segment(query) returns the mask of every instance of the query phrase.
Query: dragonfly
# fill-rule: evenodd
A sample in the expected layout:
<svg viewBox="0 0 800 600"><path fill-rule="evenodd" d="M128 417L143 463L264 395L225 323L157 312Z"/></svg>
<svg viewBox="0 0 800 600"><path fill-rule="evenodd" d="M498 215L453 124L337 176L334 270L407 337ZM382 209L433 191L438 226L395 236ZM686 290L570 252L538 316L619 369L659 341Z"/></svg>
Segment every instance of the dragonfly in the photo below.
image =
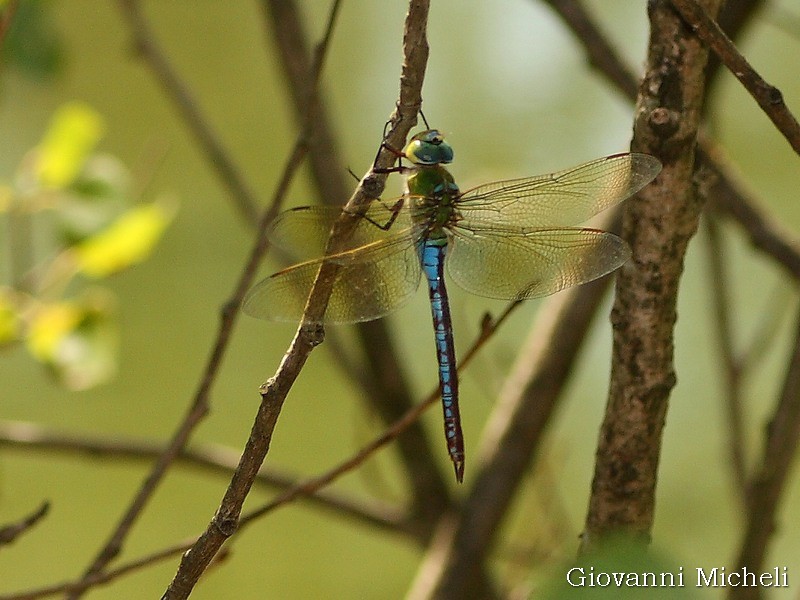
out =
<svg viewBox="0 0 800 600"><path fill-rule="evenodd" d="M303 320L307 300L323 266L335 266L329 303L319 323L355 323L381 318L401 307L415 293L424 275L431 304L446 443L458 483L464 481L465 451L460 417L456 352L444 271L463 290L482 297L515 301L550 295L571 286L586 283L614 271L630 258L630 250L625 241L607 231L575 226L634 194L654 179L662 168L659 160L646 154L624 153L597 159L573 168L544 175L491 182L461 192L445 165L453 161L454 151L437 129L428 129L413 136L403 151L397 151L401 166L392 168L406 175L405 194L390 201L373 201L345 238L331 245L332 227L343 216L341 207L299 207L280 213L268 228L270 242L296 255L301 261L258 282L244 298L243 312L258 318L281 321Z"/></svg>

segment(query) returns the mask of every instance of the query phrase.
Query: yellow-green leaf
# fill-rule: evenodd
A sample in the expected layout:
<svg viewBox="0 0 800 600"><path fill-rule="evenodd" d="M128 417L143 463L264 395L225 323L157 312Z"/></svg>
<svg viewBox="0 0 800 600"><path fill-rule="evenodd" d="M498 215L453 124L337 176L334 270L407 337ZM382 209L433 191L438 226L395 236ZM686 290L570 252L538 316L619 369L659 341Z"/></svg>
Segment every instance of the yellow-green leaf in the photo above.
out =
<svg viewBox="0 0 800 600"><path fill-rule="evenodd" d="M80 243L75 249L79 269L88 276L98 278L110 275L145 260L150 254L173 216L173 211L157 203L136 206L122 215L109 226Z"/></svg>
<svg viewBox="0 0 800 600"><path fill-rule="evenodd" d="M40 184L46 189L62 189L72 183L81 170L86 160L102 136L105 125L100 115L88 105L78 102L71 102L58 109L53 118L50 126L38 148L36 171Z"/></svg>

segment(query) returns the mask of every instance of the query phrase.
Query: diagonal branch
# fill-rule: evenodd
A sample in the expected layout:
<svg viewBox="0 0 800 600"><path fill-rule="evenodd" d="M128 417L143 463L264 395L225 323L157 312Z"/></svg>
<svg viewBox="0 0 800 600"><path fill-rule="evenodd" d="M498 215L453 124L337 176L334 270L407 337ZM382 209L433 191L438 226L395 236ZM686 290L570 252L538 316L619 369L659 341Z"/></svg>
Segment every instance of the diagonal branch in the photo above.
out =
<svg viewBox="0 0 800 600"><path fill-rule="evenodd" d="M40 507L19 521L12 524L0 527L0 547L13 543L19 537L36 525L42 519L46 516L50 508L50 502L43 502Z"/></svg>
<svg viewBox="0 0 800 600"><path fill-rule="evenodd" d="M741 54L716 22L696 0L672 0L673 5L697 35L719 58L750 94L790 144L796 153L800 154L800 125L786 105L779 89L766 82Z"/></svg>
<svg viewBox="0 0 800 600"><path fill-rule="evenodd" d="M542 0L547 4L560 16L573 32L585 49L589 63L609 79L624 96L632 100L636 98L638 83L636 77L594 22L580 0Z"/></svg>
<svg viewBox="0 0 800 600"><path fill-rule="evenodd" d="M309 142L309 163L313 182L324 203L337 207L348 194L344 175L346 171L337 158L340 154L324 105L318 103L310 108L308 88L308 74L313 68L310 62L305 33L294 2L283 0L262 0L261 4L265 15L265 26L278 49L297 115L303 115L313 107L315 125L313 135ZM356 324L356 331L362 347L367 369L361 371L358 380L363 386L369 400L386 425L393 423L414 405L410 390L386 319ZM429 440L421 423L415 422L398 441L398 449L409 472L408 480L411 487L415 514L429 525L422 530L430 531L432 524L450 504L448 489L434 460Z"/></svg>
<svg viewBox="0 0 800 600"><path fill-rule="evenodd" d="M270 446L271 438L285 399L313 348L322 341L323 333L321 327L310 324L324 313L333 279L326 280L325 266L323 266L307 304L305 317L274 376L262 388L262 400L238 467L216 513L207 528L190 550L183 555L179 568L163 597L167 600L183 599L188 597L195 585L224 543L235 531L241 515L241 509ZM394 147L402 145L415 121L421 102L421 92L428 52L426 33L429 4L427 0L411 0L406 21L403 44L404 60L400 85L400 97L386 139L387 144ZM382 192L386 175L371 172L361 181L346 207L349 212L357 214ZM395 156L383 146L374 166L388 168L395 162ZM335 226L331 243L336 243L337 230Z"/></svg>
<svg viewBox="0 0 800 600"><path fill-rule="evenodd" d="M157 459L164 451L163 444L145 441L79 436L58 431L42 425L28 422L0 421L0 447L22 450L26 452L37 451L49 454L82 455L92 459L124 459L136 461L149 461ZM352 498L332 491L321 490L306 497L310 504L328 510L332 513L394 532L409 532L410 526L406 524L409 518L406 512L382 503ZM238 464L239 453L230 448L218 445L206 444L181 450L176 463L216 475L230 477ZM287 490L297 486L297 477L269 469L261 469L255 482L262 487L283 490ZM2 530L0 530L0 545L2 545Z"/></svg>

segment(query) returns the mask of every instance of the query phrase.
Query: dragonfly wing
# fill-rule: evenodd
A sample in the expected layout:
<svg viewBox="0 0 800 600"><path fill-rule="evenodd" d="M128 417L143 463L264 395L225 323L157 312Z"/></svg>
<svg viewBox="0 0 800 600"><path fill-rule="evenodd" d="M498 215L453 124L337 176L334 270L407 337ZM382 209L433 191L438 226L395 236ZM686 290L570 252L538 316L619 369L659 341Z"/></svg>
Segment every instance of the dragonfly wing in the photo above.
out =
<svg viewBox="0 0 800 600"><path fill-rule="evenodd" d="M483 297L518 300L549 295L571 286L589 282L619 268L630 256L630 250L625 242L613 234L591 229L569 228L551 228L532 231L524 235L508 234L491 236L460 229L454 231L453 245L447 264L449 274L459 286L472 293Z"/></svg>
<svg viewBox="0 0 800 600"><path fill-rule="evenodd" d="M309 260L326 254L328 242L333 226L343 215L342 207L306 206L287 210L280 214L271 222L267 233L270 241L298 260ZM407 209L395 199L388 202L372 201L364 216L360 219L347 239L338 248L339 252L354 249L391 236L397 231L410 227L410 218Z"/></svg>
<svg viewBox="0 0 800 600"><path fill-rule="evenodd" d="M330 323L352 323L377 319L397 309L409 299L418 286L420 279L420 264L410 229L391 237L351 250L304 262L285 269L259 282L248 292L243 305L244 312L258 318L280 321L299 321L303 314L307 299L321 267L327 263L335 264L337 268L331 295L323 321Z"/></svg>
<svg viewBox="0 0 800 600"><path fill-rule="evenodd" d="M652 156L634 153L625 153L601 158L561 172L533 177L495 182L474 188L463 193L457 204L463 217L462 226L471 229L490 228L492 223L505 225L525 231L537 228L560 227L576 225L631 196L654 179L661 169L661 163Z"/></svg>

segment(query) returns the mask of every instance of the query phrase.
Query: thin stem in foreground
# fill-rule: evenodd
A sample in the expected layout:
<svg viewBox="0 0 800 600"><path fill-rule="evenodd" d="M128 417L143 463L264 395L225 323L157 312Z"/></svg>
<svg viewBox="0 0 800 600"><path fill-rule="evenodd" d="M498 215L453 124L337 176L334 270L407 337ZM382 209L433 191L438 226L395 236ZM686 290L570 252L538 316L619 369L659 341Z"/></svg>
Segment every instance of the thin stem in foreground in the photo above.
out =
<svg viewBox="0 0 800 600"><path fill-rule="evenodd" d="M325 264L311 292L302 323L274 376L263 386L261 402L239 464L219 507L207 528L190 550L184 554L177 572L163 596L164 600L187 599L202 574L238 525L242 507L269 448L272 435L286 397L313 348L322 341L323 333L321 327L310 324L324 313L333 279L326 280ZM386 141L389 145L394 146L405 140L415 121L421 102L421 93L428 53L426 32L429 4L428 0L411 0L406 21L403 45L404 60L400 86L400 96ZM369 173L360 183L346 207L347 211L357 214L382 192L386 176ZM383 147L374 166L388 168L394 163L395 157ZM335 227L330 241L335 245L337 232Z"/></svg>

